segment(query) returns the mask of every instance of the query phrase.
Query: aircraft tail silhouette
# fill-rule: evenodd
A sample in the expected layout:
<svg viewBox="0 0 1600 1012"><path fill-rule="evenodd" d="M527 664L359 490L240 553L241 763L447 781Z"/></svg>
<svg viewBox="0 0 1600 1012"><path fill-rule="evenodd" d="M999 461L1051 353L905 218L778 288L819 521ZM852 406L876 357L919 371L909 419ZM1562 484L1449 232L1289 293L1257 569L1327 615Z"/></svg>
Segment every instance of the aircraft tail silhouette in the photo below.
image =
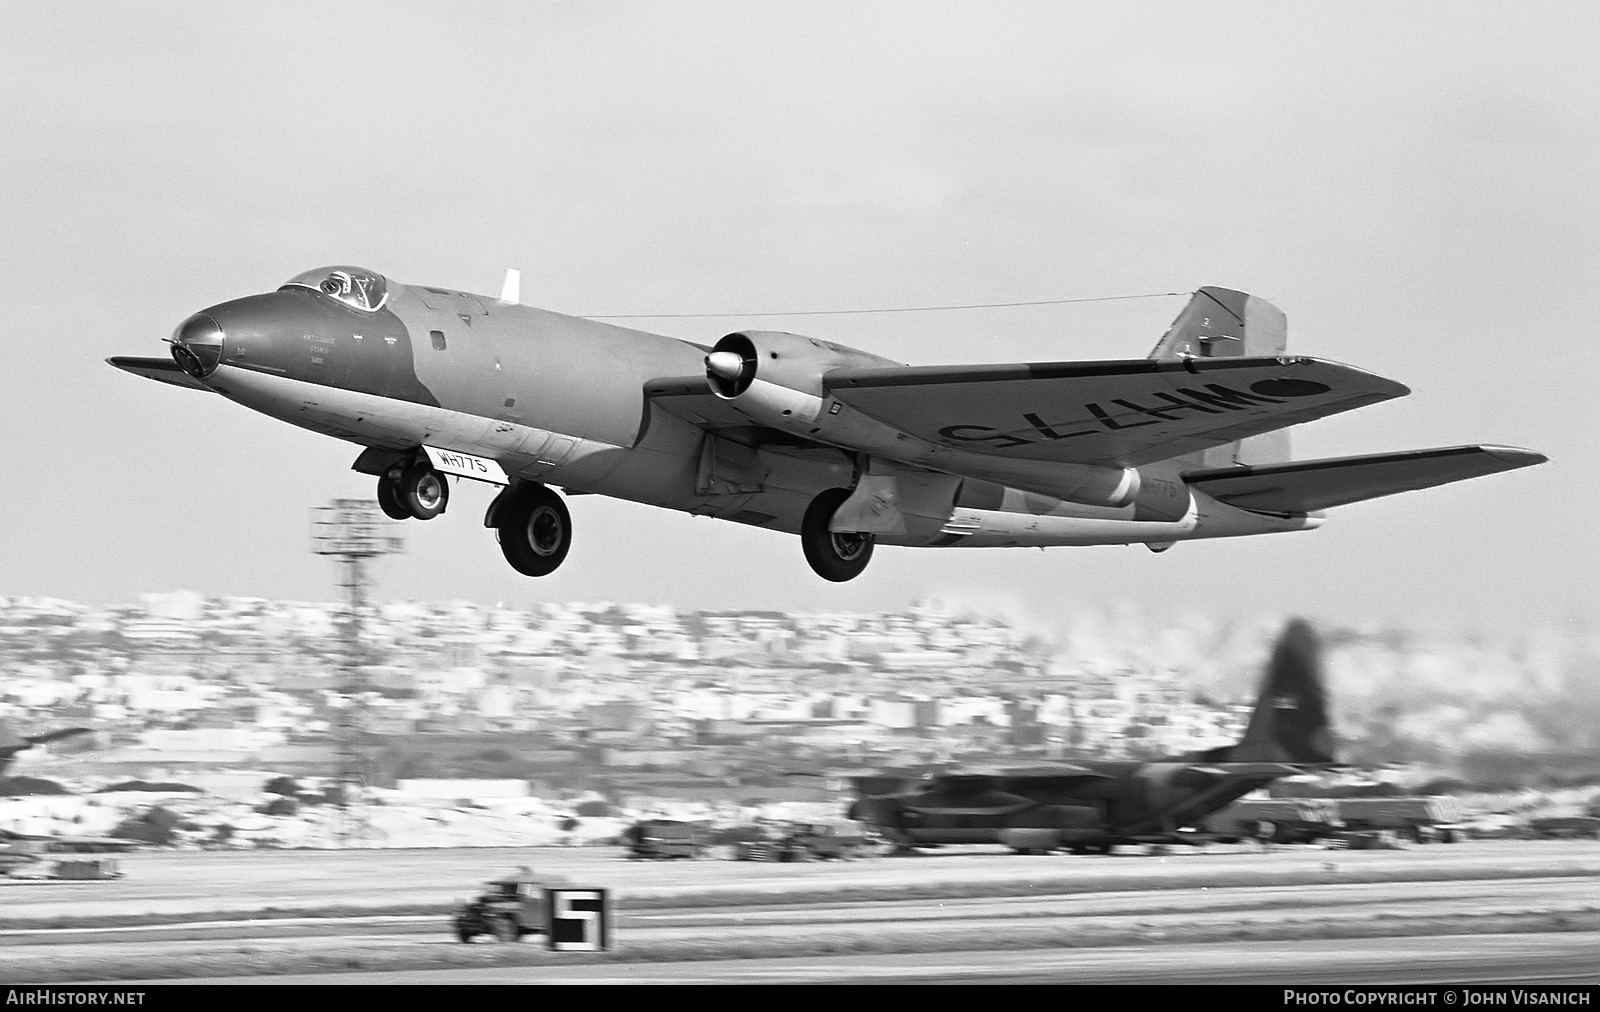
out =
<svg viewBox="0 0 1600 1012"><path fill-rule="evenodd" d="M1283 356L1287 348L1286 316L1270 302L1239 291L1208 286L1199 288L1149 355L1149 359ZM1281 463L1291 459L1288 432L1285 428L1191 454L1184 462L1195 468Z"/></svg>
<svg viewBox="0 0 1600 1012"><path fill-rule="evenodd" d="M1262 684L1260 696L1240 743L1207 753L1212 762L1272 762L1298 764L1329 764L1336 761L1322 671L1319 640L1309 623L1299 618L1290 621L1275 643Z"/></svg>

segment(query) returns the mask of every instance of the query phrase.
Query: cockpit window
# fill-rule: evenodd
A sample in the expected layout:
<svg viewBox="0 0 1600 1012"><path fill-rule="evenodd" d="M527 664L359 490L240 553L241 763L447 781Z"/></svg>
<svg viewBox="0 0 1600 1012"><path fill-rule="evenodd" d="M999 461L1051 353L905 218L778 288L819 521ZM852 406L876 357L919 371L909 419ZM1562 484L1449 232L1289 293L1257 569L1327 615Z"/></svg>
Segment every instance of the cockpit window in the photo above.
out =
<svg viewBox="0 0 1600 1012"><path fill-rule="evenodd" d="M387 283L383 276L374 272L353 266L332 266L305 272L290 279L281 288L304 288L332 297L358 310L374 312L383 306L387 298Z"/></svg>

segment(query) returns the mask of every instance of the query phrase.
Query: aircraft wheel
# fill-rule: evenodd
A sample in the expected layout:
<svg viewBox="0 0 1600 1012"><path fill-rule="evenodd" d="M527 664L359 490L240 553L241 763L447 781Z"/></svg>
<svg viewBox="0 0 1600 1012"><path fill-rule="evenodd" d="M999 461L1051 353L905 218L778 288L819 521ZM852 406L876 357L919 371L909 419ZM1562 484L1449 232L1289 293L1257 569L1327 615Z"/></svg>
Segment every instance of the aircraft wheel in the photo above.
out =
<svg viewBox="0 0 1600 1012"><path fill-rule="evenodd" d="M501 510L497 532L503 554L512 567L522 574L535 577L548 575L560 565L569 551L571 542L571 523L568 511L560 497L544 485L530 485L519 491Z"/></svg>
<svg viewBox="0 0 1600 1012"><path fill-rule="evenodd" d="M804 515L801 531L802 548L807 561L818 575L831 582L845 582L859 575L870 560L874 546L872 534L836 533L827 529L834 514L850 495L850 489L837 488L824 491L814 499Z"/></svg>
<svg viewBox="0 0 1600 1012"><path fill-rule="evenodd" d="M520 940L520 933L514 920L508 914L494 918L492 925L493 933L498 941L505 942L516 942Z"/></svg>
<svg viewBox="0 0 1600 1012"><path fill-rule="evenodd" d="M396 520L403 520L412 518L412 514L400 501L394 483L386 476L380 476L377 483L377 501L383 513L390 518Z"/></svg>
<svg viewBox="0 0 1600 1012"><path fill-rule="evenodd" d="M398 480L395 491L398 504L413 517L420 520L429 520L444 512L448 503L449 489L445 479L426 462L418 462L405 469Z"/></svg>

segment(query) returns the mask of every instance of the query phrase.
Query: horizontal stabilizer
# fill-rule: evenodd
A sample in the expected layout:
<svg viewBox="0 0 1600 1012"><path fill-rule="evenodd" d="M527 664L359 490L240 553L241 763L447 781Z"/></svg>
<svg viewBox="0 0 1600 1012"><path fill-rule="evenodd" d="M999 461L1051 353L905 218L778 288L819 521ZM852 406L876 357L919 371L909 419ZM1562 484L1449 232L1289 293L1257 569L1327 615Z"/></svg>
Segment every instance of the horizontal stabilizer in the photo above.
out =
<svg viewBox="0 0 1600 1012"><path fill-rule="evenodd" d="M134 374L173 385L211 392L211 388L186 374L173 360L166 358L147 358L127 356L117 356L106 359L107 362L115 367Z"/></svg>
<svg viewBox="0 0 1600 1012"><path fill-rule="evenodd" d="M1304 514L1407 491L1416 490L1541 463L1547 459L1544 455L1524 449L1495 446L1461 446L1380 454L1190 472L1184 476L1188 484L1229 505L1255 512L1277 514Z"/></svg>

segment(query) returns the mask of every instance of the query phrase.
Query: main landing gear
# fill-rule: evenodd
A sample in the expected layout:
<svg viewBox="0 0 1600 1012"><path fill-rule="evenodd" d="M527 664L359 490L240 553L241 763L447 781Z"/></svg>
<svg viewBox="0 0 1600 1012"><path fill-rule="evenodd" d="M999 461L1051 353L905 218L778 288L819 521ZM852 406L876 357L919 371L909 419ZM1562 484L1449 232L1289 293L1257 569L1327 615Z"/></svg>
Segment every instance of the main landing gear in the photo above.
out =
<svg viewBox="0 0 1600 1012"><path fill-rule="evenodd" d="M547 487L539 484L525 484L501 494L507 497L493 514L494 524L503 554L512 567L522 574L535 577L547 575L559 567L569 551L571 543L571 526L570 515L561 498Z"/></svg>
<svg viewBox="0 0 1600 1012"><path fill-rule="evenodd" d="M832 582L845 582L859 575L870 560L874 545L873 534L829 531L829 525L835 512L851 495L850 489L836 488L821 493L814 499L804 515L801 527L802 548L807 561L818 575Z"/></svg>
<svg viewBox="0 0 1600 1012"><path fill-rule="evenodd" d="M402 468L396 468L378 477L377 499L381 509L390 518L398 520L410 519L429 520L444 512L449 500L449 488L444 476L435 471L426 461L419 461Z"/></svg>

